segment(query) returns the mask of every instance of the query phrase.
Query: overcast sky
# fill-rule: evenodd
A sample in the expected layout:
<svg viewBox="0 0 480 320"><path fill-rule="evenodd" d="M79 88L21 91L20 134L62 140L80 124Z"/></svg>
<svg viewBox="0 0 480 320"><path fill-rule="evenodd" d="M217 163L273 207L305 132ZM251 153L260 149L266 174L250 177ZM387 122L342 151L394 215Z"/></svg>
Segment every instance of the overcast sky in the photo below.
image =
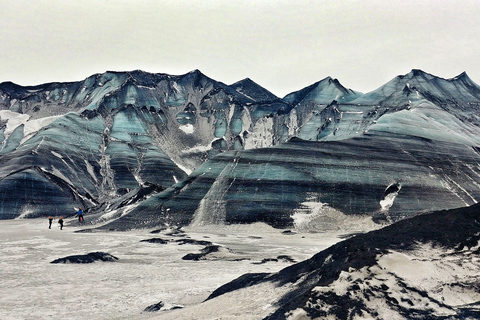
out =
<svg viewBox="0 0 480 320"><path fill-rule="evenodd" d="M152 0L0 0L0 82L11 81L23 85L82 80L93 74L108 71L128 71L138 69L146 71L179 75L197 69L213 79L229 84L248 77L280 97L305 87L328 76L336 77L346 87L362 92L372 91L398 75L407 73L414 68L445 78L452 78L465 70L475 82L480 83L480 0L358 0L309 1L305 0L206 0L198 1L174 0L170 1Z"/></svg>

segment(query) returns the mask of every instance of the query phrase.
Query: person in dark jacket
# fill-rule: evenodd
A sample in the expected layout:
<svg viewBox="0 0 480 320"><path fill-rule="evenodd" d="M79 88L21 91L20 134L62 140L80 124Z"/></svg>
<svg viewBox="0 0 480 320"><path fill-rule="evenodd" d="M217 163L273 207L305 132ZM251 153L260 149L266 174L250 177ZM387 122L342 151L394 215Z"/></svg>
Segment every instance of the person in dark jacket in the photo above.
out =
<svg viewBox="0 0 480 320"><path fill-rule="evenodd" d="M53 219L50 215L48 219L49 219L49 228L50 230L52 225Z"/></svg>
<svg viewBox="0 0 480 320"><path fill-rule="evenodd" d="M63 230L63 217L59 217L61 218L58 220L58 222L60 225L60 230Z"/></svg>

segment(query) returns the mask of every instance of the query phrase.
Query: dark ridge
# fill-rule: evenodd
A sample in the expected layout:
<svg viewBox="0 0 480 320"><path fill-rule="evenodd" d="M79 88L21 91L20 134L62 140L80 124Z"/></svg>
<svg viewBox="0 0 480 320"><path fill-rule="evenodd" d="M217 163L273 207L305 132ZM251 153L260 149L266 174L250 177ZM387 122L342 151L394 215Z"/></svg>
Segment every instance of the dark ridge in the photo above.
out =
<svg viewBox="0 0 480 320"><path fill-rule="evenodd" d="M165 304L161 301L155 304L151 305L144 309L144 311L149 312L155 312L160 310L164 305Z"/></svg>
<svg viewBox="0 0 480 320"><path fill-rule="evenodd" d="M213 243L209 241L202 240L186 239L179 239L174 242L176 242L180 245L189 244L196 245L209 246L213 245Z"/></svg>
<svg viewBox="0 0 480 320"><path fill-rule="evenodd" d="M271 274L267 273L252 273L243 275L232 281L220 287L213 291L210 295L205 301L209 300L224 294L230 292L237 290L237 289L249 287L257 284L265 280Z"/></svg>
<svg viewBox="0 0 480 320"><path fill-rule="evenodd" d="M206 256L211 253L214 252L218 252L220 247L221 246L215 245L211 245L206 247L201 250L201 253L198 254L194 253L190 253L181 258L183 259L181 260L190 260L197 261L202 260Z"/></svg>
<svg viewBox="0 0 480 320"><path fill-rule="evenodd" d="M287 255L281 255L277 257L277 259L285 261L285 262L289 262L296 263L297 261L291 257Z"/></svg>
<svg viewBox="0 0 480 320"><path fill-rule="evenodd" d="M22 91L26 90L25 89L25 87L17 84L10 81L8 81L0 83L0 89L7 92Z"/></svg>
<svg viewBox="0 0 480 320"><path fill-rule="evenodd" d="M119 259L118 258L108 253L102 252L94 252L84 255L75 255L69 256L62 258L57 259L51 262L55 264L60 263L76 263L81 264L88 263L92 263L96 261L110 262L114 262Z"/></svg>
<svg viewBox="0 0 480 320"><path fill-rule="evenodd" d="M150 239L141 240L140 242L157 243L162 244L166 244L170 241L159 238L152 238Z"/></svg>

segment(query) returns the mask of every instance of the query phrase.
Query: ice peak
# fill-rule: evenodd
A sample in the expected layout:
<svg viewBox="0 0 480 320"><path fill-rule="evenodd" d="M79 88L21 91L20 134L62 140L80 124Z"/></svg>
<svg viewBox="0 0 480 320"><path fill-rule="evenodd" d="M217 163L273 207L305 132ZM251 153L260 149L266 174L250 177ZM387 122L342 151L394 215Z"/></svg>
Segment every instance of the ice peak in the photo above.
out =
<svg viewBox="0 0 480 320"><path fill-rule="evenodd" d="M179 77L181 78L185 78L192 79L192 77L197 81L201 79L207 79L205 80L216 82L216 81L210 78L204 74L198 69L193 70Z"/></svg>
<svg viewBox="0 0 480 320"><path fill-rule="evenodd" d="M187 73L187 74L191 74L197 76L204 76L204 74L198 69L194 69L196 70L193 70Z"/></svg>
<svg viewBox="0 0 480 320"><path fill-rule="evenodd" d="M249 84L253 84L257 85L253 80L248 77L231 84L233 85L230 86L235 86Z"/></svg>
<svg viewBox="0 0 480 320"><path fill-rule="evenodd" d="M453 81L457 80L468 81L472 81L471 79L466 72L467 71L463 71L462 73L455 77L451 79L448 80L452 81L453 79Z"/></svg>
<svg viewBox="0 0 480 320"><path fill-rule="evenodd" d="M329 76L305 88L287 95L284 100L294 105L305 99L312 99L318 103L329 103L335 99L341 99L343 102L352 100L358 97L359 93L356 92L343 86L338 80Z"/></svg>
<svg viewBox="0 0 480 320"><path fill-rule="evenodd" d="M273 101L278 99L278 97L263 87L248 77L244 79L236 82L230 85L230 87L245 96L253 100L258 102L263 101Z"/></svg>
<svg viewBox="0 0 480 320"><path fill-rule="evenodd" d="M426 74L423 70L419 69L412 69L411 72L412 75L415 76L421 76Z"/></svg>
<svg viewBox="0 0 480 320"><path fill-rule="evenodd" d="M411 79L418 78L416 79L421 78L429 80L436 78L440 78L438 77L433 75L423 71L424 70L416 69L412 69L411 72L404 76L407 78Z"/></svg>
<svg viewBox="0 0 480 320"><path fill-rule="evenodd" d="M243 83L256 84L256 82L251 79L252 78L247 77L243 79L238 81L231 85L240 84L238 83Z"/></svg>

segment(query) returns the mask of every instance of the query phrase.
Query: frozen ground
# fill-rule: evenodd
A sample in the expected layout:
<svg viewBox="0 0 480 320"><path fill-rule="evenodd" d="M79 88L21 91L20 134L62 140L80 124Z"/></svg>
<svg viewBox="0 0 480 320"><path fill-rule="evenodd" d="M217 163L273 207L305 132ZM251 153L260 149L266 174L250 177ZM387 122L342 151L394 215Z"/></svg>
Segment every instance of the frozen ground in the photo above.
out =
<svg viewBox="0 0 480 320"><path fill-rule="evenodd" d="M0 220L0 319L121 319L174 318L175 311L144 312L144 308L162 301L167 309L176 306L184 307L181 314L193 317L199 310L214 306L210 304L197 305L210 295L213 290L245 273L258 272L275 272L291 264L287 259L278 259L279 256L287 256L297 261L309 258L316 253L340 240L340 233L292 233L272 228L264 224L185 228L181 234L169 234L172 229L153 234L148 230L138 230L126 232L109 232L75 233L81 229L74 221L68 220L63 230L59 230L57 221L48 229L48 219ZM97 262L89 264L50 264L52 260L72 255L86 254L97 251L107 252L119 258L118 262ZM188 253L198 253L206 246L193 244L180 244L176 240L185 238L206 241L222 246L222 251L209 259L197 261L181 260ZM165 244L139 242L150 238L161 238L169 241ZM277 261L262 261L265 259L277 259Z"/></svg>

